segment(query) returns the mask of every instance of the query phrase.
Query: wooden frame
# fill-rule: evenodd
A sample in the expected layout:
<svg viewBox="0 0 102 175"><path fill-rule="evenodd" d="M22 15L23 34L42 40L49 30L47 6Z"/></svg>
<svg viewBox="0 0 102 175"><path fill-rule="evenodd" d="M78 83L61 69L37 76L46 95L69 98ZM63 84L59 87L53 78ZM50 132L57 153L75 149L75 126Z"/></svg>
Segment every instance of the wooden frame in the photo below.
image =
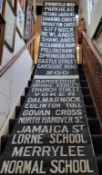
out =
<svg viewBox="0 0 102 175"><path fill-rule="evenodd" d="M11 7L15 14L16 16L17 10L17 0L8 0Z"/></svg>
<svg viewBox="0 0 102 175"><path fill-rule="evenodd" d="M25 37L24 36L24 28L25 18L23 10L19 1L17 1L17 22L16 27L17 25L17 30L21 38Z"/></svg>
<svg viewBox="0 0 102 175"><path fill-rule="evenodd" d="M9 1L10 0L7 0L6 3L5 11L5 15L4 15L6 23L5 34L5 43L9 50L13 52L14 48L15 38L16 24L16 17L12 8L11 9L11 5Z"/></svg>
<svg viewBox="0 0 102 175"><path fill-rule="evenodd" d="M20 3L22 9L25 14L26 3L26 0L18 0Z"/></svg>
<svg viewBox="0 0 102 175"><path fill-rule="evenodd" d="M6 0L0 0L0 13L4 18L5 8Z"/></svg>
<svg viewBox="0 0 102 175"><path fill-rule="evenodd" d="M3 47L4 43L4 39L5 27L5 22L2 16L0 14L0 65L2 61L2 59Z"/></svg>
<svg viewBox="0 0 102 175"><path fill-rule="evenodd" d="M95 32L93 36L93 39L97 39L101 33L102 31L102 16L101 18Z"/></svg>
<svg viewBox="0 0 102 175"><path fill-rule="evenodd" d="M26 12L25 25L25 31L24 38L25 40L29 40L29 38L33 36L35 33L35 21L34 16L32 12L33 11L29 12L29 4Z"/></svg>
<svg viewBox="0 0 102 175"><path fill-rule="evenodd" d="M2 14L3 4L3 0L0 0L0 14Z"/></svg>

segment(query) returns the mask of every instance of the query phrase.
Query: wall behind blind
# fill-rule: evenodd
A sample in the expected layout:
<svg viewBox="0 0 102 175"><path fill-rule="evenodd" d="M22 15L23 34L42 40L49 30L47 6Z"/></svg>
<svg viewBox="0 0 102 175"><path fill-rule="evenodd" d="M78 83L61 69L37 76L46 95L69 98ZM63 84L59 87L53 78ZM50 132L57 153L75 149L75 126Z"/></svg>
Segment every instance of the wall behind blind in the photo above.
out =
<svg viewBox="0 0 102 175"><path fill-rule="evenodd" d="M32 60L28 50L25 50L25 51L20 57L5 73L0 79L0 134L2 134L2 130L3 130L8 127L5 127L4 129L4 124L8 121L10 117L15 117L14 114L15 107L18 103L21 95L30 77L32 70ZM2 66L1 64L0 69L4 66L17 51L25 45L24 41L20 37L17 31L16 33L15 44L15 48L14 53L12 53L8 50L6 46L4 46L3 57Z"/></svg>
<svg viewBox="0 0 102 175"><path fill-rule="evenodd" d="M89 15L90 11L89 13L88 2L90 0L80 0L80 12L81 16L85 18L87 30L87 33L90 37L91 39L92 37L93 36L95 32L99 22L102 16L102 1L100 0L96 0L96 1L90 16L90 21L89 19Z"/></svg>

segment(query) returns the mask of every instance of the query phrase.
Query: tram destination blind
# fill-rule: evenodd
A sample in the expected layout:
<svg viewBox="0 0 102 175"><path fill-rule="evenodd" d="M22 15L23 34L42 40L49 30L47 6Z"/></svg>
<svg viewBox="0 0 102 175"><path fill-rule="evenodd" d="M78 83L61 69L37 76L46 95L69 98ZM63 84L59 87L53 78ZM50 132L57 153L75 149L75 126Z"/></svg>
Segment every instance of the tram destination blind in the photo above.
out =
<svg viewBox="0 0 102 175"><path fill-rule="evenodd" d="M32 174L39 175L37 174L46 175L63 175L82 175L98 175L94 152L92 146L90 134L88 126L86 113L80 86L76 60L76 39L75 37L76 33L75 3L69 3L45 2L43 8L42 21L40 45L39 52L37 68L33 80L21 109L18 117L14 126L12 133L11 133L3 155L0 158L0 174L12 174L23 175Z"/></svg>

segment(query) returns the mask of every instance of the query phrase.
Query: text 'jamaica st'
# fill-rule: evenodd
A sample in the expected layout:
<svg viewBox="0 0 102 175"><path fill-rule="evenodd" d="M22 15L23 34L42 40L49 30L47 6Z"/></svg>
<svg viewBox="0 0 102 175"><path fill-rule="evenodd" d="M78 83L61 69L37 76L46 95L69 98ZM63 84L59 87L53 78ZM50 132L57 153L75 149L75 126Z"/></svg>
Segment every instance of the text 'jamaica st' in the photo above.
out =
<svg viewBox="0 0 102 175"><path fill-rule="evenodd" d="M26 125L28 126L23 126L20 131L20 129L17 130L17 133L69 133L69 129L68 126L64 125L60 126L62 125L54 125L56 126L52 125L46 125L42 126L44 125L38 126L34 125L32 126Z"/></svg>
<svg viewBox="0 0 102 175"><path fill-rule="evenodd" d="M35 126L37 125L30 126L26 125L28 126L23 125L23 127L20 127L18 130L17 128L17 133L57 133L55 134L62 133L68 133L72 132L74 133L78 133L84 129L85 125L81 125L82 124L78 125L71 125L70 127L67 125L47 125Z"/></svg>

